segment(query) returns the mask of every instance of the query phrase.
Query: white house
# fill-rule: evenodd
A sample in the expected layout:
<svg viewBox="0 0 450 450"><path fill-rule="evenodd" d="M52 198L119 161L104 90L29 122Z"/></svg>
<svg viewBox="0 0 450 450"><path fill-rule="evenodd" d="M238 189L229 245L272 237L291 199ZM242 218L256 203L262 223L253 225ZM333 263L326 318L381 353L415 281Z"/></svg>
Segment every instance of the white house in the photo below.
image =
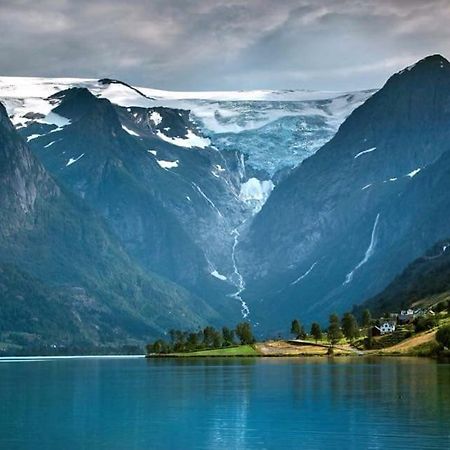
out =
<svg viewBox="0 0 450 450"><path fill-rule="evenodd" d="M396 326L395 322L391 321L385 321L378 325L380 326L374 327L378 329L381 335L388 334L394 332L396 328Z"/></svg>

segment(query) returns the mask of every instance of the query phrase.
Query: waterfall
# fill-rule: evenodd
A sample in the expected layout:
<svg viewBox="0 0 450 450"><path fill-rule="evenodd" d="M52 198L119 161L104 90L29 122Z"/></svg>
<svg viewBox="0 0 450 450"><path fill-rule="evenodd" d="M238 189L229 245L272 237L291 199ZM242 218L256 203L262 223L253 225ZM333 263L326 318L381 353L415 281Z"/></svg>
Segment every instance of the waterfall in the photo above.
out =
<svg viewBox="0 0 450 450"><path fill-rule="evenodd" d="M370 243L368 249L367 249L364 257L357 265L353 270L346 275L346 278L343 284L347 284L351 282L353 278L355 272L370 259L374 252L377 241L376 234L380 214L378 213L376 217L375 222L373 226Z"/></svg>
<svg viewBox="0 0 450 450"><path fill-rule="evenodd" d="M191 184L206 201L218 215L222 218L223 218L223 215L222 214L213 202L203 191L196 183L192 182Z"/></svg>
<svg viewBox="0 0 450 450"><path fill-rule="evenodd" d="M314 268L317 264L317 261L312 264L312 265L308 270L294 281L290 284L293 285L294 285L298 283L310 274Z"/></svg>
<svg viewBox="0 0 450 450"><path fill-rule="evenodd" d="M239 242L239 238L240 234L237 228L232 229L232 234L234 237L234 242L232 248L232 253L231 255L234 272L233 273L234 277L237 281L235 284L238 290L229 296L236 299L241 302L241 312L244 319L251 313L247 305L240 294L245 290L245 283L244 279L237 266L236 259L236 249Z"/></svg>

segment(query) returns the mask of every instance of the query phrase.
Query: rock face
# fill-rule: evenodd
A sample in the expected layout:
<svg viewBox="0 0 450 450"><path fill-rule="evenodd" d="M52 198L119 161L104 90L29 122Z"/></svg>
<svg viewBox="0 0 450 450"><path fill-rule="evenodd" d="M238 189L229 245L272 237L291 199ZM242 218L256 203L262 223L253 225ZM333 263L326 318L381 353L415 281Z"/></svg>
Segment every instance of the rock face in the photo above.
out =
<svg viewBox="0 0 450 450"><path fill-rule="evenodd" d="M450 64L443 57L436 55L427 58L391 77L384 87L353 112L340 128L337 134L313 156L306 160L289 176L277 186L241 242L237 256L248 284L246 297L250 306L261 319L278 315L284 322L297 314L308 320L322 317L334 310L341 311L381 290L410 261L424 253L433 243L448 236L449 202L448 191L450 119Z"/></svg>
<svg viewBox="0 0 450 450"><path fill-rule="evenodd" d="M228 166L228 162L220 152L210 146L209 140L201 135L190 120L187 111L162 108L119 107L112 104L106 99L98 99L85 88L74 88L57 93L48 99L55 105L51 113L66 120L66 126L42 130L43 124L30 123L20 131L28 140L36 134L30 141L30 146L45 166L60 183L79 197L104 218L129 255L145 269L158 273L200 295L214 298L213 302L226 313L227 309L239 311L239 305L225 296L236 289L227 277L233 273L232 257L233 236L232 231L252 212L238 196L238 184ZM216 271L227 275L225 281L212 274Z"/></svg>
<svg viewBox="0 0 450 450"><path fill-rule="evenodd" d="M0 155L0 200L2 204L2 234L7 236L13 233L18 228L22 227L31 226L30 219L37 206L36 201L42 197L48 200L59 198L60 190L53 182L43 168L30 153L25 144L18 136L6 113L4 106L0 104L0 136L1 140Z"/></svg>
<svg viewBox="0 0 450 450"><path fill-rule="evenodd" d="M55 342L64 348L80 345L85 347L143 342L162 333L169 327L189 323L193 326L219 320L217 313L201 299L182 288L147 271L145 272L128 257L121 244L100 218L80 200L58 185L32 153L23 139L18 135L1 105L0 110L0 206L2 213L0 217L0 290L1 294L0 333L3 345L20 345L37 348L49 346Z"/></svg>
<svg viewBox="0 0 450 450"><path fill-rule="evenodd" d="M409 308L415 301L422 300L426 297L449 292L450 288L450 240L446 239L437 243L433 246L422 256L418 258L411 263L380 293L355 308L355 313L360 315L365 308L369 308L375 316L380 316L387 312L397 312L403 309Z"/></svg>

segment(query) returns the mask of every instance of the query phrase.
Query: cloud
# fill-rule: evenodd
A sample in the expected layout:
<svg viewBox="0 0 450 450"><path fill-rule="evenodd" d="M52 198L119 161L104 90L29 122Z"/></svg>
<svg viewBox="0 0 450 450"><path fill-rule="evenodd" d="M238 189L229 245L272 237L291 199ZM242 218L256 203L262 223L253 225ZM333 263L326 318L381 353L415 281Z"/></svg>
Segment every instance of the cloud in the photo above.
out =
<svg viewBox="0 0 450 450"><path fill-rule="evenodd" d="M394 71L430 53L450 54L450 3L446 0L287 0L137 0L130 2L119 0L22 0L10 1L0 0L0 27L2 31L0 54L3 75L114 77L136 84L171 89L308 88L351 89L379 86Z"/></svg>

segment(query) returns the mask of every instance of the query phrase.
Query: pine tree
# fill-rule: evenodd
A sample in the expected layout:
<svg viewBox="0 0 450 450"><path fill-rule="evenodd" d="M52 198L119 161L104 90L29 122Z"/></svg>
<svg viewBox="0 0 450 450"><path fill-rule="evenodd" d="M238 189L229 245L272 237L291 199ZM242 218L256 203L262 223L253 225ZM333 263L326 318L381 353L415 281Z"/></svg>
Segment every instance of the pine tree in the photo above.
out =
<svg viewBox="0 0 450 450"><path fill-rule="evenodd" d="M208 347L212 347L214 343L215 333L216 333L215 329L211 326L208 326L204 328L203 333L203 345L208 348Z"/></svg>
<svg viewBox="0 0 450 450"><path fill-rule="evenodd" d="M373 338L372 327L368 327L367 330L367 338L365 342L365 345L366 349L371 349L373 346L374 340Z"/></svg>
<svg viewBox="0 0 450 450"><path fill-rule="evenodd" d="M302 332L302 328L300 322L296 319L294 319L291 324L291 328L290 333L294 335L297 338L295 339L300 339Z"/></svg>
<svg viewBox="0 0 450 450"><path fill-rule="evenodd" d="M220 331L214 330L212 341L212 344L213 348L218 348L222 347L223 340L222 335Z"/></svg>
<svg viewBox="0 0 450 450"><path fill-rule="evenodd" d="M327 336L328 340L331 344L331 345L335 345L342 337L342 332L340 327L339 318L337 314L331 314L329 320L329 324Z"/></svg>
<svg viewBox="0 0 450 450"><path fill-rule="evenodd" d="M311 330L310 334L312 335L316 342L316 344L318 340L322 339L322 331L320 326L321 325L316 322L313 322L311 326Z"/></svg>
<svg viewBox="0 0 450 450"><path fill-rule="evenodd" d="M192 351L197 349L199 345L198 333L194 332L190 333L189 334L187 340L187 346L188 350Z"/></svg>
<svg viewBox="0 0 450 450"><path fill-rule="evenodd" d="M355 318L352 314L347 312L348 313L345 313L342 319L342 330L344 335L347 339L351 341L355 339L355 338L359 336L359 328L357 322Z"/></svg>
<svg viewBox="0 0 450 450"><path fill-rule="evenodd" d="M236 334L240 341L241 345L251 344L254 342L254 338L252 332L250 323L246 322L242 322L237 325L235 330Z"/></svg>
<svg viewBox="0 0 450 450"><path fill-rule="evenodd" d="M225 326L222 328L223 344L225 346L230 346L234 344L234 331Z"/></svg>
<svg viewBox="0 0 450 450"><path fill-rule="evenodd" d="M365 327L367 327L371 325L371 321L372 319L371 314L369 309L365 309L363 312L362 317L362 325Z"/></svg>

